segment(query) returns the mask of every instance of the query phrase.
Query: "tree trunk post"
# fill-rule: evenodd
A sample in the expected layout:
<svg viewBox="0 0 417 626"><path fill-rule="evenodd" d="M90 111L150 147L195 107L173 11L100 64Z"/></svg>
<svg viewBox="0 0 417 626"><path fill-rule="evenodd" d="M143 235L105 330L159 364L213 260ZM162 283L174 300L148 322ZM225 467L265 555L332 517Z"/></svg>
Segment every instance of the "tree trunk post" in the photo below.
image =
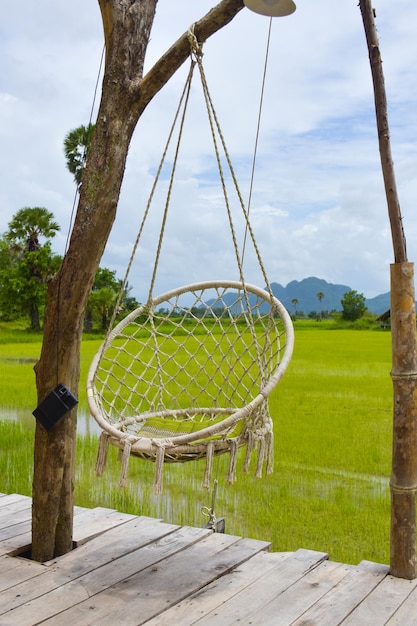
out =
<svg viewBox="0 0 417 626"><path fill-rule="evenodd" d="M391 150L386 96L382 62L371 0L360 0L359 4L362 16L366 37L373 83L380 156L389 216L395 262L391 267L392 376L393 384L393 428L392 467L390 487L391 503L390 569L393 576L409 579L416 579L416 504L417 482L417 395L416 390L417 368L416 318L413 264L407 262L406 245L398 196Z"/></svg>

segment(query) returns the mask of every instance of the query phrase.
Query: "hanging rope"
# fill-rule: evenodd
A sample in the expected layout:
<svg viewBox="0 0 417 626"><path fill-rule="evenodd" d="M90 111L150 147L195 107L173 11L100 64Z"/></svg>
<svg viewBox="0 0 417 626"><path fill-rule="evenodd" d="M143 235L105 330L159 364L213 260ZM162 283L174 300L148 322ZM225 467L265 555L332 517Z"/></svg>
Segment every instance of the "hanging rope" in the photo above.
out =
<svg viewBox="0 0 417 626"><path fill-rule="evenodd" d="M265 87L269 55L272 26L272 18L270 18L265 55L264 67L261 88L256 131L252 165L250 181L250 185L248 199L248 217L250 214L252 197L256 164L261 122ZM243 263L246 246L247 234L247 229L246 227L242 249L242 265Z"/></svg>
<svg viewBox="0 0 417 626"><path fill-rule="evenodd" d="M225 181L216 138L216 131L217 131L231 175L235 189L244 217L247 230L249 233L265 283L270 291L269 282L252 227L249 220L249 215L244 202L224 138L209 91L202 62L202 55L200 54L196 59L200 73L203 90L206 101L208 115L214 143L216 156L228 214L238 268L239 268L240 279L244 282L243 269L232 218ZM193 27L190 30L193 36Z"/></svg>
<svg viewBox="0 0 417 626"><path fill-rule="evenodd" d="M209 90L202 61L202 49L195 36L194 31L194 24L189 28L189 38L193 56L197 64L199 70L211 133L214 148L217 161L217 165L222 186L224 199L228 217L230 230L232 238L236 261L239 273L239 277L243 285L245 285L245 280L243 270L243 254L241 257L233 221L224 173L221 160L217 137L219 138L228 166L241 209L243 213L245 222L245 233L249 232L251 239L263 277L266 286L269 293L273 295L262 259L255 238L249 219L249 213L245 206L238 182L234 170L224 137ZM246 290L244 290L244 295L245 305L248 317L248 326L255 335L255 327L251 308ZM257 353L258 364L261 369L265 358L265 352ZM253 345L257 345L256 340Z"/></svg>

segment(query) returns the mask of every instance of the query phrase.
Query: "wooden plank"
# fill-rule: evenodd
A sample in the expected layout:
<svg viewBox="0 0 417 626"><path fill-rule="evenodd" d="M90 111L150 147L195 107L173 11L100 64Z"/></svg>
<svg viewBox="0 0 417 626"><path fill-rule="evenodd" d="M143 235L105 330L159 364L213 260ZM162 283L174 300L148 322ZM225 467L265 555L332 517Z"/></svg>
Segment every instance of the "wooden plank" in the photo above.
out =
<svg viewBox="0 0 417 626"><path fill-rule="evenodd" d="M120 513L111 509L106 509L99 507L92 509L85 509L77 507L75 511L74 524L74 539L80 545L95 536L128 521L140 519L136 516ZM45 572L45 566L50 565L52 563L40 564L36 563L24 558L14 558L9 554L4 554L0 556L1 561L0 568L0 591L4 590L8 588L30 579L39 574ZM13 546L9 544L7 552L16 552L20 549L23 551L30 548L30 531L23 535L19 535L20 538L24 537L26 542L22 544L22 539L19 540L19 546ZM32 500L29 498L29 505ZM154 519L152 523L157 523Z"/></svg>
<svg viewBox="0 0 417 626"><path fill-rule="evenodd" d="M182 550L197 541L202 542L207 536L211 536L211 532L206 529L188 528L176 528L175 531L152 542L117 558L111 559L107 558L107 562L100 567L89 567L89 572L68 582L68 562L66 558L62 556L61 567L62 571L56 572L56 567L49 577L45 574L39 578L41 582L48 578L51 588L48 592L43 584L42 595L38 591L37 596L24 603L20 602L16 607L1 615L1 626L30 623L28 621L35 613L39 622L51 618L53 624L57 624L55 615L63 611L61 619L63 624L73 617L71 612L73 605L82 606L82 601L86 599L87 623L89 623L89 606L92 601L91 597L118 583L123 587L123 582L137 572L147 568L158 570L158 564L168 556ZM82 565L79 560L74 560L72 569L80 573ZM74 557L75 553L89 547L96 539L91 541L68 555ZM108 611L113 606L112 593L110 595L110 604L105 600L102 606ZM163 524L153 525L154 530L157 526L170 526ZM57 572L59 577L59 585L56 584ZM13 600L10 596L8 608ZM0 595L0 603L2 606L2 595ZM98 539L103 539L103 534Z"/></svg>
<svg viewBox="0 0 417 626"><path fill-rule="evenodd" d="M222 534L212 533L205 538L182 551L167 557L158 564L146 568L124 580L91 597L94 589L88 584L89 599L64 612L60 617L63 621L76 621L77 626L96 624L111 624L120 623L124 626L143 624L164 611L241 564L270 546L265 542L240 538ZM54 619L44 623L57 624Z"/></svg>
<svg viewBox="0 0 417 626"><path fill-rule="evenodd" d="M9 509L3 513L0 517L0 532L5 529L20 522L26 521L31 519L31 505L27 506L24 508L15 507L14 505L10 505L5 508Z"/></svg>
<svg viewBox="0 0 417 626"><path fill-rule="evenodd" d="M239 620L239 624L246 625L257 623L262 625L283 626L290 624L313 605L344 578L349 572L349 566L329 561L321 561L317 567L310 571L263 606L254 611L251 601L246 603L246 612ZM220 618L222 616L223 606L219 611ZM245 598L241 598L244 607L244 602ZM227 623L220 619L221 624ZM234 621L228 621L230 625ZM229 618L233 617L229 613Z"/></svg>
<svg viewBox="0 0 417 626"><path fill-rule="evenodd" d="M0 555L3 555L20 547L26 546L30 544L31 516L31 498L24 496L18 496L18 494L12 494L1 497L0 518ZM16 539L24 534L24 538Z"/></svg>
<svg viewBox="0 0 417 626"><path fill-rule="evenodd" d="M53 561L49 562L49 566L45 568L45 573L39 576L35 587L30 580L17 585L0 595L0 613L5 612L34 599L62 585L102 566L109 562L117 560L121 556L177 530L178 526L155 522L150 518L142 517L136 518L120 527L112 529Z"/></svg>
<svg viewBox="0 0 417 626"><path fill-rule="evenodd" d="M270 601L290 587L307 573L317 567L329 557L326 553L300 549L281 562L277 561L274 568L248 585L241 592L234 594L229 598L225 598L220 594L218 608L213 609L197 621L199 625L209 625L214 623L218 626L223 626L242 622L248 613L255 615ZM218 588L223 586L223 578L219 582ZM256 617L254 623L261 624Z"/></svg>
<svg viewBox="0 0 417 626"><path fill-rule="evenodd" d="M26 549L30 545L31 517L31 498L26 498L25 500L12 503L0 509L3 514L0 518L0 555L15 552L20 549ZM113 509L98 507L91 509L75 507L74 512L74 542L78 545L107 530L133 519L134 515L121 513ZM16 511L15 505L19 507ZM26 536L19 539L22 535ZM24 502L25 508L22 508ZM11 538L15 540L10 542Z"/></svg>
<svg viewBox="0 0 417 626"><path fill-rule="evenodd" d="M31 527L31 517L29 516L28 518L21 522L9 525L0 529L0 545L4 541L30 531Z"/></svg>
<svg viewBox="0 0 417 626"><path fill-rule="evenodd" d="M207 614L211 614L213 622L217 624L217 609L242 592L243 599L250 585L264 576L273 576L284 560L293 554L291 553L274 553L260 552L230 572L226 574L184 600L176 604L156 617L146 622L146 626L171 626L176 623L185 626L200 622Z"/></svg>
<svg viewBox="0 0 417 626"><path fill-rule="evenodd" d="M385 624L395 613L414 589L417 587L417 579L411 581L390 576L386 576L382 581L359 605L346 619L342 622L344 626L367 626L370 624ZM417 624L417 615L415 618Z"/></svg>
<svg viewBox="0 0 417 626"><path fill-rule="evenodd" d="M6 555L18 551L23 551L30 548L31 542L31 528L29 523L26 531L19 534L0 541L0 556Z"/></svg>
<svg viewBox="0 0 417 626"><path fill-rule="evenodd" d="M4 496L0 498L0 527L2 526L3 518L8 516L11 513L19 511L23 509L27 509L31 510L31 506L32 502L31 498L26 496L22 496L18 494L9 494L11 495Z"/></svg>
<svg viewBox="0 0 417 626"><path fill-rule="evenodd" d="M105 532L96 536L71 552L48 563L54 565L54 569L64 572L67 580L74 579L96 569L123 557L132 552L158 541L162 541L171 534L179 531L181 527L177 525L169 524L145 517L136 517L122 525L112 528Z"/></svg>
<svg viewBox="0 0 417 626"><path fill-rule="evenodd" d="M74 518L74 524L73 539L77 546L110 529L121 525L136 518L132 514L121 513L115 510L98 507L91 510L87 510L80 515Z"/></svg>
<svg viewBox="0 0 417 626"><path fill-rule="evenodd" d="M21 583L23 581L34 578L45 571L45 566L39 563L34 562L27 559L11 557L7 555L0 557L0 598L2 592Z"/></svg>
<svg viewBox="0 0 417 626"><path fill-rule="evenodd" d="M320 626L335 626L340 624L387 575L389 570L388 566L368 562L364 562L352 569L342 581L335 586L324 596L298 619L293 622L291 626L305 626L313 624L320 624Z"/></svg>
<svg viewBox="0 0 417 626"><path fill-rule="evenodd" d="M16 493L8 494L1 493L0 496L0 508L7 505L7 503L25 500L27 500L31 501L31 497Z"/></svg>
<svg viewBox="0 0 417 626"><path fill-rule="evenodd" d="M386 626L417 626L417 589L413 586L411 593L397 609L390 619L386 621ZM407 587L407 583L413 583L416 581L407 581L403 579L393 579L396 580L401 580Z"/></svg>

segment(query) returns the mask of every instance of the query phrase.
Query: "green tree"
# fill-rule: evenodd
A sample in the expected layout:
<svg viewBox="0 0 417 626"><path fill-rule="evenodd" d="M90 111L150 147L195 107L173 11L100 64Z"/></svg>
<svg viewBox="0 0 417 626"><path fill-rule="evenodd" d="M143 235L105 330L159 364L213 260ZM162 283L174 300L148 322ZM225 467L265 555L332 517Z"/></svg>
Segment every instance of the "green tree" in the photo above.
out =
<svg viewBox="0 0 417 626"><path fill-rule="evenodd" d="M113 314L113 309L122 288L122 281L116 278L116 271L105 268L99 268L96 274L95 280L89 297L86 309L84 321L84 331L89 332L93 330L94 324L98 324L99 328L104 331L107 330L111 315ZM130 295L131 287L126 283L120 300L118 313L126 313L136 308L138 304L135 298Z"/></svg>
<svg viewBox="0 0 417 626"><path fill-rule="evenodd" d="M297 298L293 298L291 301L292 304L294 308L294 315L296 318L297 314L297 308L299 301Z"/></svg>
<svg viewBox="0 0 417 626"><path fill-rule="evenodd" d="M6 321L10 321L21 317L22 311L14 290L16 264L15 257L11 252L10 246L3 236L0 240L0 319Z"/></svg>
<svg viewBox="0 0 417 626"><path fill-rule="evenodd" d="M8 224L9 229L5 236L6 240L19 249L25 252L31 252L39 250L41 247L39 240L40 236L48 239L52 239L60 228L59 224L55 221L53 213L42 207L26 207L19 210Z"/></svg>
<svg viewBox="0 0 417 626"><path fill-rule="evenodd" d="M126 282L120 305L121 311L118 312L125 314L132 311L140 306L140 305L136 298L131 295L132 287Z"/></svg>
<svg viewBox="0 0 417 626"><path fill-rule="evenodd" d="M365 302L365 298L363 294L358 294L356 290L352 290L345 293L341 301L342 307L342 315L343 319L350 321L354 321L362 317L366 310Z"/></svg>
<svg viewBox="0 0 417 626"><path fill-rule="evenodd" d="M316 294L319 301L319 318L321 322L322 316L322 301L325 296L325 294L321 291Z"/></svg>
<svg viewBox="0 0 417 626"><path fill-rule="evenodd" d="M95 126L91 123L87 126L81 125L81 126L70 131L66 136L64 140L64 150L68 169L74 176L75 181L78 187L81 185L83 173L91 140Z"/></svg>
<svg viewBox="0 0 417 626"><path fill-rule="evenodd" d="M117 292L109 287L104 287L92 291L89 300L89 306L91 307L94 317L94 314L99 317L101 330L106 331L108 327L109 322L117 297Z"/></svg>
<svg viewBox="0 0 417 626"><path fill-rule="evenodd" d="M95 277L94 284L92 290L94 291L99 290L103 288L108 288L116 292L120 291L121 285L121 281L116 278L116 271L105 268L100 267L97 272Z"/></svg>
<svg viewBox="0 0 417 626"><path fill-rule="evenodd" d="M54 237L60 226L54 219L54 215L45 208L37 207L32 208L26 207L19 210L9 223L9 229L3 237L1 245L0 262L0 311L3 319L13 319L22 315L28 314L30 319L30 329L38 331L41 327L41 312L44 308L46 300L46 286L49 279L58 269L61 262L60 257L52 252L50 239ZM46 240L42 245L41 238Z"/></svg>

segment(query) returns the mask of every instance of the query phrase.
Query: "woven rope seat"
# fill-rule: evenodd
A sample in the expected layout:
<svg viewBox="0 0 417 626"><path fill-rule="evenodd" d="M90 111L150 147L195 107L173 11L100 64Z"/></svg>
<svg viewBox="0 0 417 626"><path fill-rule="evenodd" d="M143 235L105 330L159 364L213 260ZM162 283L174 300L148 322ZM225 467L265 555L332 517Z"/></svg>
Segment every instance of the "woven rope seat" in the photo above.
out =
<svg viewBox="0 0 417 626"><path fill-rule="evenodd" d="M205 483L210 482L212 456L226 452L231 454L229 481L233 483L235 476L237 448L247 446L244 470L248 469L253 449L257 450L256 474L261 475L264 462L270 472L273 441L272 422L268 408L268 397L283 375L291 357L293 345L293 327L287 311L275 297L263 289L236 281L214 281L193 284L167 292L133 311L114 328L98 352L90 367L87 384L89 408L102 430L97 469L100 474L104 466L108 443L121 449L126 460L131 455L158 462L182 462L207 457Z"/></svg>

